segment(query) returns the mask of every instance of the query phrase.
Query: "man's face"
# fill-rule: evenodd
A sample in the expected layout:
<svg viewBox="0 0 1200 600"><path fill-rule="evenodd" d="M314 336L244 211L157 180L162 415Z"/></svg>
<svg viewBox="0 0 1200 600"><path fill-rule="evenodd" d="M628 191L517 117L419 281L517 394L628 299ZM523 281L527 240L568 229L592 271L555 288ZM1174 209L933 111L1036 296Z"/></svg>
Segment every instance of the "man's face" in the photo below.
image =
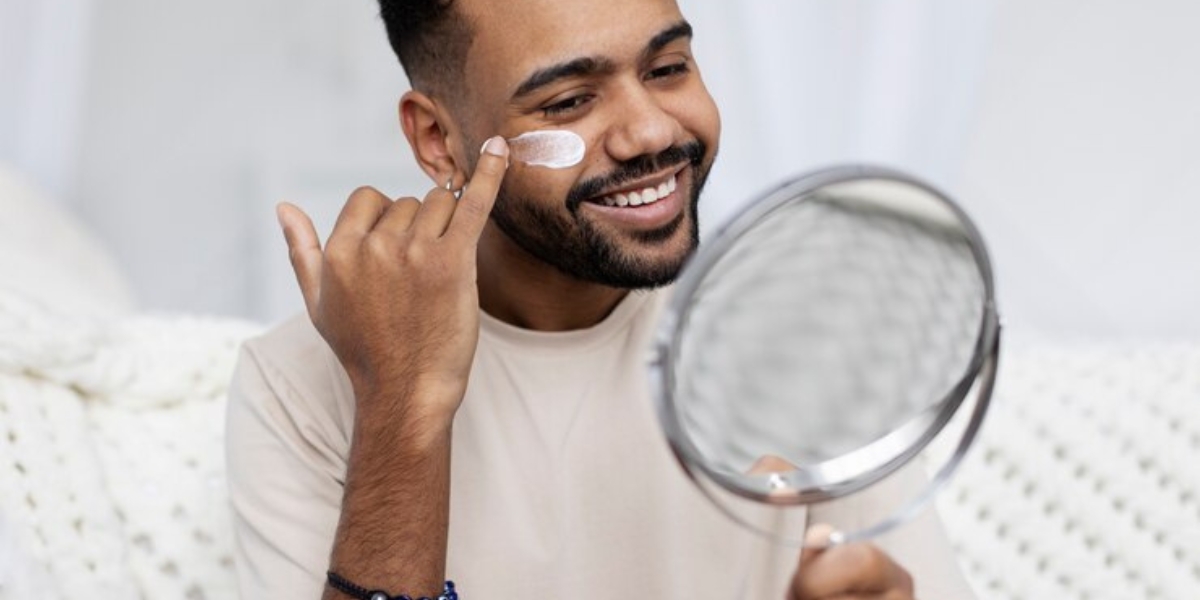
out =
<svg viewBox="0 0 1200 600"><path fill-rule="evenodd" d="M527 252L575 278L621 288L655 287L672 281L697 242L696 200L717 151L720 124L716 107L703 84L691 53L690 30L673 0L512 0L504 2L462 0L455 6L472 19L475 36L465 65L465 96L458 114L468 155L489 136L497 133L510 138L532 130L567 129L581 136L588 146L584 161L572 168L555 170L512 162L491 217L502 233ZM637 193L644 204L630 206L631 193ZM647 196L662 196L646 204Z"/></svg>

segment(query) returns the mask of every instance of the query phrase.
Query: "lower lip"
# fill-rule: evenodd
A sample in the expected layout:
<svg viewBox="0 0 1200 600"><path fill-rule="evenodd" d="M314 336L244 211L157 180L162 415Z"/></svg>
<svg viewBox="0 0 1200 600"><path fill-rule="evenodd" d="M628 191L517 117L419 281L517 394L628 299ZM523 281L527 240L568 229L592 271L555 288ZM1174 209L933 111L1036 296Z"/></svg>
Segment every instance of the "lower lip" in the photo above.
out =
<svg viewBox="0 0 1200 600"><path fill-rule="evenodd" d="M659 199L655 202L638 206L610 206L588 202L581 204L587 210L595 213L607 220L615 221L630 227L649 230L663 227L669 224L677 218L683 208L681 182L685 171L676 172L676 189L666 196Z"/></svg>

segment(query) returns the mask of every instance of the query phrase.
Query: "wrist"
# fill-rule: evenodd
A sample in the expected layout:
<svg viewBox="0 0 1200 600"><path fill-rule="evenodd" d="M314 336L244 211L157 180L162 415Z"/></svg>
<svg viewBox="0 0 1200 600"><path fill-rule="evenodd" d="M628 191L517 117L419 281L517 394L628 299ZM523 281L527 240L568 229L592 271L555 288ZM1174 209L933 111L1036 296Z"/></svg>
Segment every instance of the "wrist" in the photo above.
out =
<svg viewBox="0 0 1200 600"><path fill-rule="evenodd" d="M458 407L465 391L465 386L421 382L407 385L387 386L356 387L356 408L354 425L355 439L385 439L397 442L408 442L416 444L431 443L448 436Z"/></svg>

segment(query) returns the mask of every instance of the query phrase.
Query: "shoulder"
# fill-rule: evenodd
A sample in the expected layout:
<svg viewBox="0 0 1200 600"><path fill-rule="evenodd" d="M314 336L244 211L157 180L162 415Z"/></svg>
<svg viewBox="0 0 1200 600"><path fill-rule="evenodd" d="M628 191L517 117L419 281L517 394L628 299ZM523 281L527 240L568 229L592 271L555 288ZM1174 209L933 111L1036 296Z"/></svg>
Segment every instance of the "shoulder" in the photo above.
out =
<svg viewBox="0 0 1200 600"><path fill-rule="evenodd" d="M305 315L301 314L244 343L230 390L229 416L232 436L238 419L249 420L258 428L268 428L277 436L304 440L308 446L315 445L339 454L338 449L348 443L354 408L354 397L348 378L332 351Z"/></svg>
<svg viewBox="0 0 1200 600"><path fill-rule="evenodd" d="M313 388L329 383L330 376L341 373L328 373L330 365L339 367L332 351L314 327L305 314L300 314L285 321L259 336L249 339L243 346L240 363L250 362L266 376L277 383L283 383L300 388Z"/></svg>
<svg viewBox="0 0 1200 600"><path fill-rule="evenodd" d="M272 387L278 390L289 389L293 392L304 394L327 391L338 384L345 376L332 351L304 314L291 318L262 334L245 342L239 361L239 369L252 368Z"/></svg>

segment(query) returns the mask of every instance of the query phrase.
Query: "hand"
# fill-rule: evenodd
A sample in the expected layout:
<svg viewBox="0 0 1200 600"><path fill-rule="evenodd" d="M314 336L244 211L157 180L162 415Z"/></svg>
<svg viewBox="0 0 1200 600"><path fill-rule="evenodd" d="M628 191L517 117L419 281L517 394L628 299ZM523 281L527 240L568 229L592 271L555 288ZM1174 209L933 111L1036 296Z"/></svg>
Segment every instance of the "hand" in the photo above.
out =
<svg viewBox="0 0 1200 600"><path fill-rule="evenodd" d="M806 547L801 556L799 565L790 589L788 600L913 600L914 589L912 579L908 572L875 545L867 543L851 543L823 548ZM806 535L806 546L819 546L828 540L834 528L820 524L810 527Z"/></svg>
<svg viewBox="0 0 1200 600"><path fill-rule="evenodd" d="M421 203L411 196L392 201L373 188L363 187L351 194L323 251L310 218L296 206L284 203L278 207L278 215L309 317L348 373L356 395L360 416L379 422L395 422L393 418L430 419L447 426L463 397L478 337L479 306L476 282L476 248L507 167L507 144L499 137L489 140L467 189L457 201L450 191L435 187Z"/></svg>

